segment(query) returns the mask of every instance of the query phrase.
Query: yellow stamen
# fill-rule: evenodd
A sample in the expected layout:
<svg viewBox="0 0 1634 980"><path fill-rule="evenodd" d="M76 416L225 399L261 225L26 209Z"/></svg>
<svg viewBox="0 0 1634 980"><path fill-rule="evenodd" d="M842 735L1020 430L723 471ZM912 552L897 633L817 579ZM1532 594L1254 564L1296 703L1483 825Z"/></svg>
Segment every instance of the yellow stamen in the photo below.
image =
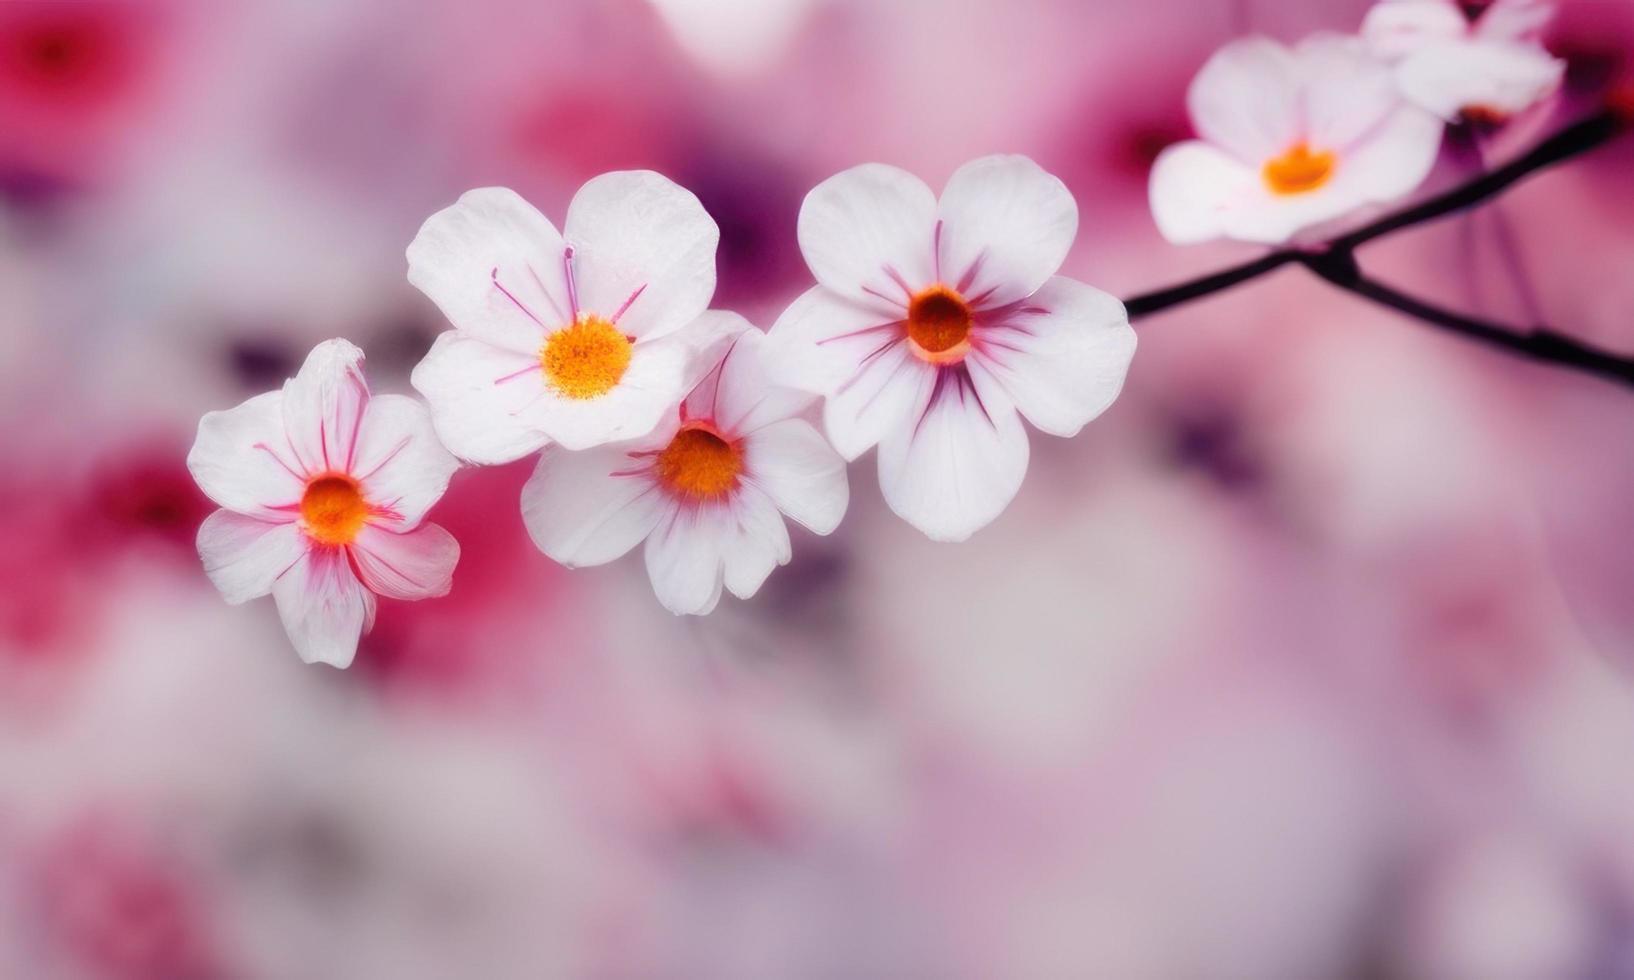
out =
<svg viewBox="0 0 1634 980"><path fill-rule="evenodd" d="M742 451L740 445L729 442L707 425L690 424L679 431L656 459L656 471L660 482L674 494L696 501L714 500L724 497L735 487L743 468Z"/></svg>
<svg viewBox="0 0 1634 980"><path fill-rule="evenodd" d="M549 384L567 398L588 399L604 395L619 383L630 363L632 344L611 322L593 314L585 314L569 326L550 335L540 352L540 364Z"/></svg>
<svg viewBox="0 0 1634 980"><path fill-rule="evenodd" d="M300 508L307 533L321 543L331 545L348 545L361 529L368 514L368 507L356 482L349 477L341 475L329 475L316 478L309 482L302 497Z"/></svg>
<svg viewBox="0 0 1634 980"><path fill-rule="evenodd" d="M932 363L952 363L961 360L968 351L972 317L969 306L958 292L946 285L936 284L917 293L910 301L907 318L907 332L915 354Z"/></svg>
<svg viewBox="0 0 1634 980"><path fill-rule="evenodd" d="M1264 180L1274 193L1287 196L1311 192L1326 184L1331 177L1336 163L1336 156L1332 151L1313 152L1306 143L1298 143L1282 155L1266 163L1263 169Z"/></svg>

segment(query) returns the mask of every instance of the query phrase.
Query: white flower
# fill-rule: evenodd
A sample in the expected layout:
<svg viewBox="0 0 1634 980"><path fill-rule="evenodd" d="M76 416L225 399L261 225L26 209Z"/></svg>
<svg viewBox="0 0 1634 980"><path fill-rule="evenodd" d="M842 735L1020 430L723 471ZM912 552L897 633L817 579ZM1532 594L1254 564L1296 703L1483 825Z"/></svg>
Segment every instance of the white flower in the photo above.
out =
<svg viewBox="0 0 1634 980"><path fill-rule="evenodd" d="M362 351L338 338L318 345L284 389L259 395L230 410L205 414L187 463L200 488L221 507L201 525L197 542L206 573L230 604L272 593L288 636L303 660L345 667L352 661L360 635L372 626L378 594L397 599L419 599L447 594L459 552L457 542L439 526L421 521L441 495L459 464L438 442L425 407L406 395L371 396L362 374Z"/></svg>
<svg viewBox="0 0 1634 980"><path fill-rule="evenodd" d="M819 285L798 298L772 328L779 379L826 396L824 420L831 442L849 460L879 444L879 473L885 499L894 511L935 540L962 540L998 516L1018 490L1029 460L1028 438L1017 412L1051 435L1071 436L1115 401L1133 354L1136 340L1121 303L1099 290L1055 274L1070 248L1077 226L1077 204L1062 183L1022 156L993 156L974 161L955 171L939 200L920 179L893 167L871 163L840 173L811 190L801 209L798 230L801 249Z"/></svg>
<svg viewBox="0 0 1634 980"><path fill-rule="evenodd" d="M1446 120L1464 117L1493 122L1505 120L1556 92L1563 78L1566 63L1550 55L1542 43L1542 31L1555 12L1553 3L1542 0L1497 0L1483 7L1450 0L1382 0L1369 11L1362 32L1377 54L1395 63L1400 89L1409 100Z"/></svg>
<svg viewBox="0 0 1634 980"><path fill-rule="evenodd" d="M514 192L500 188L475 189L429 219L408 248L409 280L437 303L456 329L442 334L412 374L412 383L427 398L438 433L455 455L477 463L502 463L526 456L552 441L574 450L646 434L687 392L687 366L701 344L699 319L714 293L717 228L695 196L655 172L604 173L583 185L568 208L564 234Z"/></svg>
<svg viewBox="0 0 1634 980"><path fill-rule="evenodd" d="M1215 54L1194 79L1188 93L1188 110L1200 138L1170 146L1157 159L1150 181L1150 202L1159 231L1174 244L1189 244L1222 237L1267 244L1282 243L1313 226L1344 216L1364 206L1391 202L1413 192L1434 167L1444 126L1435 116L1403 101L1390 66L1371 55L1361 40L1320 34L1290 49L1265 38L1233 41Z"/></svg>
<svg viewBox="0 0 1634 980"><path fill-rule="evenodd" d="M796 416L815 399L809 394L773 385L767 374L764 334L732 315L739 331L722 359L657 430L639 440L575 453L553 445L544 451L522 494L523 515L533 540L545 554L569 567L600 565L622 556L644 539L647 571L661 604L676 614L706 614L716 606L723 586L742 599L753 595L773 569L791 559L791 544L781 514L820 534L829 534L842 519L849 497L844 463L811 425Z"/></svg>

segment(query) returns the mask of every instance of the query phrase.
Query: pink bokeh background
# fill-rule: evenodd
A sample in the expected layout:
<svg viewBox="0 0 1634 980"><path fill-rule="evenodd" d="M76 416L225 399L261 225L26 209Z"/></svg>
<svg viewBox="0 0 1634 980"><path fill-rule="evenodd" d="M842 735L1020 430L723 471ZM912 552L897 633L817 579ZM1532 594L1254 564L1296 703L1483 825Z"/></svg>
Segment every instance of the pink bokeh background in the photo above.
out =
<svg viewBox="0 0 1634 980"><path fill-rule="evenodd" d="M869 458L852 467L852 511L832 538L795 533L795 558L753 599L689 620L662 611L637 560L568 573L532 548L516 503L530 463L461 471L433 514L463 545L451 596L414 605L387 600L349 672L299 664L268 599L228 608L201 573L192 536L209 507L183 466L199 416L277 385L317 340L343 335L365 348L374 389L398 392L444 322L405 278L404 248L423 219L468 188L503 183L558 216L581 181L607 169L655 168L695 191L722 228L717 304L765 326L810 281L793 234L804 191L841 168L877 159L939 182L975 155L1024 152L1067 181L1083 217L1065 273L1126 297L1253 255L1247 246L1170 247L1146 209L1146 171L1159 148L1187 134L1184 88L1209 52L1236 35L1356 29L1365 0L570 0L446 4L0 1L0 978L647 977L1634 978L1634 393L1476 348L1340 294L1296 269L1138 323L1140 348L1120 402L1072 441L1035 436L1028 481L1005 515L964 545L934 545L887 511ZM1532 303L1559 330L1634 355L1634 138L1529 180L1494 206L1368 247L1371 271L1454 307L1522 324ZM1572 71L1543 133L1634 79L1634 3L1566 0L1549 42ZM1468 174L1449 158L1427 191Z"/></svg>

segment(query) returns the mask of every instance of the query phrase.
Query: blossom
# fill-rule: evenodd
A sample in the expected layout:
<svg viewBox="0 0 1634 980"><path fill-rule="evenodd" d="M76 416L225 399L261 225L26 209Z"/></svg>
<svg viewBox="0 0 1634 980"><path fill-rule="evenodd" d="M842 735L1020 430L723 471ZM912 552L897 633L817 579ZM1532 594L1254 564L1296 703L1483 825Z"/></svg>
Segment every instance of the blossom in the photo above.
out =
<svg viewBox="0 0 1634 980"><path fill-rule="evenodd" d="M412 374L412 384L427 398L438 434L451 451L470 462L497 464L521 458L553 442L575 450L645 435L681 400L687 389L689 362L709 343L718 320L701 317L714 293L717 228L694 195L655 172L633 171L602 174L583 185L568 207L564 233L515 193L502 187L473 190L427 221L407 250L410 280L439 306L456 329L442 334Z"/></svg>
<svg viewBox="0 0 1634 980"><path fill-rule="evenodd" d="M1458 117L1500 122L1537 103L1557 90L1564 76L1565 63L1549 54L1542 44L1542 30L1554 14L1554 4L1545 0L1498 0L1488 3L1461 3L1456 0L1382 0L1368 12L1362 32L1376 53L1394 63L1401 91L1408 100L1449 121Z"/></svg>
<svg viewBox="0 0 1634 980"><path fill-rule="evenodd" d="M824 423L831 443L849 460L878 444L880 483L888 506L914 526L937 540L962 540L998 516L1018 491L1027 467L1030 446L1020 416L1051 435L1070 436L1112 404L1119 392L1136 345L1122 304L1102 291L1054 274L1065 258L1077 230L1077 204L1062 182L1022 156L993 156L969 162L954 173L939 200L921 180L895 167L871 163L842 172L811 190L802 206L797 230L801 249L818 284L796 300L772 327L777 378L825 396Z"/></svg>
<svg viewBox="0 0 1634 980"><path fill-rule="evenodd" d="M1443 128L1440 119L1402 100L1390 66L1373 56L1359 39L1320 34L1291 49L1263 37L1234 41L1217 52L1196 76L1188 92L1188 111L1200 138L1166 148L1155 163L1150 180L1150 202L1159 231L1172 243L1187 244L1223 237L1268 244L1283 243L1303 230L1344 216L1364 206L1397 200L1417 188L1435 164Z"/></svg>
<svg viewBox="0 0 1634 980"><path fill-rule="evenodd" d="M425 407L402 395L371 395L362 374L363 352L338 338L318 345L282 390L261 394L230 410L205 414L187 464L203 492L221 507L200 526L197 543L206 573L230 604L272 593L288 636L304 661L349 666L360 635L371 627L376 607L375 594L397 599L420 599L447 594L459 551L457 543L441 526L422 522L428 510L442 495L458 463L437 440Z"/></svg>
<svg viewBox="0 0 1634 980"><path fill-rule="evenodd" d="M676 614L705 614L716 606L723 586L742 599L753 595L775 567L788 563L792 553L784 516L824 536L836 528L849 502L845 464L812 425L797 416L815 400L813 395L776 385L769 374L766 336L734 315L738 329L724 355L656 431L640 439L577 453L552 445L543 452L522 496L524 520L534 541L543 553L571 568L609 563L645 540L645 565L660 603Z"/></svg>

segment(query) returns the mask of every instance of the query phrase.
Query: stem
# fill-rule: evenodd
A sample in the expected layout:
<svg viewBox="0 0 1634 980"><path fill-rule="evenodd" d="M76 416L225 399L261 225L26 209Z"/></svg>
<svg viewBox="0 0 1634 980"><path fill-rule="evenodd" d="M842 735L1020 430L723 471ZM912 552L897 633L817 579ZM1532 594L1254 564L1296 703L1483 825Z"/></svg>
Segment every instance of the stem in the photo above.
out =
<svg viewBox="0 0 1634 980"><path fill-rule="evenodd" d="M1300 254L1287 249L1269 253L1257 259L1175 286L1130 298L1124 303L1131 319L1163 310L1231 287L1258 277L1297 260Z"/></svg>

